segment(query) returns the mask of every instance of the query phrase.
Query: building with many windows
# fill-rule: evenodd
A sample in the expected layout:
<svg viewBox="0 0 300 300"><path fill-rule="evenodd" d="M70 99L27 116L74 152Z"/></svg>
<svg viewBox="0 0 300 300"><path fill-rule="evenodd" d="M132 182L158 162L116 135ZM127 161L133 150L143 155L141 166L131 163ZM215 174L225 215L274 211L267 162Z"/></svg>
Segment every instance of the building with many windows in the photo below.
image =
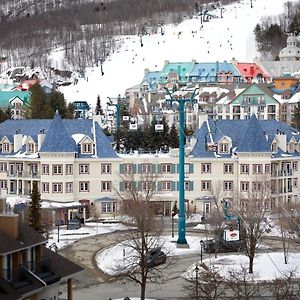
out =
<svg viewBox="0 0 300 300"><path fill-rule="evenodd" d="M104 134L97 119L63 120L57 112L53 120L8 120L0 125L0 182L2 195L30 195L33 182L38 182L43 202L59 203L67 205L74 202L80 202L91 206L97 215L103 217L117 214L127 193L135 189L142 195L151 191L152 195L151 200L157 203L157 213L169 215L178 199L179 193L179 156L178 149L172 149L167 153L143 154L136 150L128 154L119 154L114 151L110 141ZM191 212L210 213L215 200L230 199L245 203L250 193L266 191L270 194L265 204L271 209L277 205L278 201L290 203L298 201L299 188L300 136L292 127L273 119L260 121L253 113L251 118L231 120L227 119L213 120L200 112L199 128L191 139L187 141L185 152L185 198L187 211ZM70 213L67 218L73 218ZM73 217L77 213L72 211Z"/></svg>

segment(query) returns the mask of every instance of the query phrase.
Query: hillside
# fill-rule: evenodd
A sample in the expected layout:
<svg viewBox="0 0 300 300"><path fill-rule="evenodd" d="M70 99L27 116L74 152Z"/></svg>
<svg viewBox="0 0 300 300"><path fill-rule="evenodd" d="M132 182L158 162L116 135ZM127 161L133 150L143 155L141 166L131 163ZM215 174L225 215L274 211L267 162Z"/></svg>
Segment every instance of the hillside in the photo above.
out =
<svg viewBox="0 0 300 300"><path fill-rule="evenodd" d="M177 25L168 25L163 27L163 36L158 28L157 34L144 35L142 39L143 48L139 36L125 36L119 37L124 43L120 49L108 57L103 66L104 75L102 76L100 67L87 68L85 79L80 79L77 85L60 88L68 101L84 100L95 106L97 95L101 96L102 104L106 103L107 97L115 97L119 94L124 94L124 90L141 82L146 68L152 71L161 70L165 60L174 61L189 61L193 59L203 62L221 61L235 59L239 61L251 61L260 54L257 52L254 34L255 25L260 22L261 18L268 16L272 19L276 19L278 15L284 11L284 0L272 0L272 5L268 6L269 1L261 0L253 1L253 8L250 7L250 0L242 0L238 4L225 5L221 19L220 8L211 12L217 18L213 18L208 22L204 22L202 29L199 17L189 19ZM51 53L54 60L58 57L58 53Z"/></svg>

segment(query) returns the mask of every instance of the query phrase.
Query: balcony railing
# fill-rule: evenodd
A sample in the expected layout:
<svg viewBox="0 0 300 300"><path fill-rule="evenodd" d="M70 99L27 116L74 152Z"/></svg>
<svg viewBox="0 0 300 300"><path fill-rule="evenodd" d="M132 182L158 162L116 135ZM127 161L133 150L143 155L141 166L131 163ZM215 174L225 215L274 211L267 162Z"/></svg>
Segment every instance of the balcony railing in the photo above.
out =
<svg viewBox="0 0 300 300"><path fill-rule="evenodd" d="M275 177L279 177L292 176L293 174L293 170L291 169L287 170L275 170L271 171L271 175Z"/></svg>
<svg viewBox="0 0 300 300"><path fill-rule="evenodd" d="M7 175L8 177L13 178L40 178L40 174L39 172L27 171L19 171L9 172L8 170Z"/></svg>

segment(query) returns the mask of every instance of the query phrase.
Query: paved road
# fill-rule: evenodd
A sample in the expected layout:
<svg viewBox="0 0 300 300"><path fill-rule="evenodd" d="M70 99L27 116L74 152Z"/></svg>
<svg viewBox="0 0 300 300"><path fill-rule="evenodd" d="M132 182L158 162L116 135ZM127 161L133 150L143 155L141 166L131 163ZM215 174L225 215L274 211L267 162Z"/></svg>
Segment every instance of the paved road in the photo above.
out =
<svg viewBox="0 0 300 300"><path fill-rule="evenodd" d="M115 281L115 280L98 269L95 260L95 254L100 250L111 246L122 240L122 232L117 232L85 238L75 242L69 246L59 251L60 254L79 264L85 268L85 272L81 275L75 283L74 294L74 300L107 300L111 298L123 298L126 296L139 296L139 286L131 284L130 282ZM151 297L157 299L189 299L186 295L184 288L187 281L180 276L191 265L200 259L199 254L192 253L188 255L177 256L171 268L164 270L164 277L165 281L160 284L147 284L147 297ZM268 248L277 251L282 249L281 242L275 239L268 239L263 242L268 245ZM202 234L198 232L191 233L191 235ZM62 298L67 297L63 291ZM204 254L203 258L207 258L207 254Z"/></svg>

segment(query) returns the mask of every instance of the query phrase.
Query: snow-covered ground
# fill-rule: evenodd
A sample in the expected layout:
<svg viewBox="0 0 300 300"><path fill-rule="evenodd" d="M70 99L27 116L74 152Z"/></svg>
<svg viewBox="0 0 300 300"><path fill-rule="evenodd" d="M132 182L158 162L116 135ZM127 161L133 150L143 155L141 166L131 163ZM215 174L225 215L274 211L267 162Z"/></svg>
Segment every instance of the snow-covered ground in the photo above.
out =
<svg viewBox="0 0 300 300"><path fill-rule="evenodd" d="M276 278L283 277L290 272L295 272L295 276L299 277L300 275L299 263L300 259L300 253L291 253L289 257L288 264L284 264L284 257L282 252L272 252L268 253L262 253L257 255L254 260L254 268L253 266L254 273L253 275L255 280L271 280ZM248 259L245 255L239 254L241 255L220 255L216 258L212 257L202 260L206 265L212 267L225 277L229 271L240 271L242 267L247 269L248 263ZM188 279L196 277L195 271L196 263L191 265L184 274L182 274L183 277ZM197 262L198 266L201 262Z"/></svg>
<svg viewBox="0 0 300 300"><path fill-rule="evenodd" d="M95 108L97 95L101 97L102 105L105 106L108 97L117 97L119 93L123 96L126 89L142 82L145 68L151 71L162 70L165 60L172 62L188 62L194 59L200 62L229 61L234 58L241 62L251 62L258 54L253 33L255 25L265 16L275 17L283 11L285 0L253 0L253 8L250 8L250 0L243 0L238 3L226 6L223 12L223 18L220 18L220 9L212 13L218 17L204 23L201 29L200 19L196 18L185 21L176 26L170 25L164 27L165 34L161 36L160 31L156 34L143 36L143 48L140 44L140 37L136 36L119 37L124 40L123 46L106 60L103 65L104 76L101 76L101 67L88 68L84 79L79 79L78 84L60 88L68 102L79 100L86 101ZM61 52L57 51L52 56L53 60L57 57L61 58Z"/></svg>
<svg viewBox="0 0 300 300"><path fill-rule="evenodd" d="M58 250L80 239L91 236L96 235L105 234L117 231L118 230L124 230L128 228L120 223L106 223L98 222L100 223L92 222L91 223L87 223L80 228L75 230L67 230L66 226L61 226L57 227L51 231L50 230L49 239L46 247L51 247L51 245L55 244Z"/></svg>

